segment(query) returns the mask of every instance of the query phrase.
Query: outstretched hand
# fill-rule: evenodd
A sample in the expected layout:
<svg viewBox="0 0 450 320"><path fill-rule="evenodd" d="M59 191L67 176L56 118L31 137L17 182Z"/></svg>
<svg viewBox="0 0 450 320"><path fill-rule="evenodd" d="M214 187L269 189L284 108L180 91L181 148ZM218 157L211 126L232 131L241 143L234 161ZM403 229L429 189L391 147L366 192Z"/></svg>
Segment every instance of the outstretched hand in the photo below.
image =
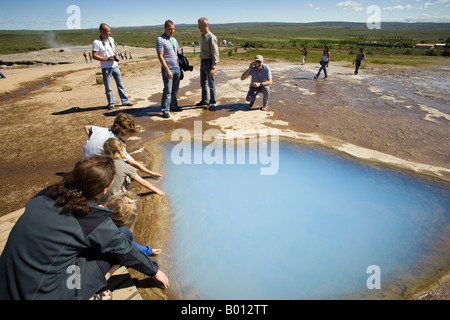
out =
<svg viewBox="0 0 450 320"><path fill-rule="evenodd" d="M165 273L160 270L159 269L155 276L155 279L162 283L163 286L166 290L169 286L169 282L168 278L165 274Z"/></svg>
<svg viewBox="0 0 450 320"><path fill-rule="evenodd" d="M152 172L151 174L156 177L160 177L164 176L164 173L162 172Z"/></svg>

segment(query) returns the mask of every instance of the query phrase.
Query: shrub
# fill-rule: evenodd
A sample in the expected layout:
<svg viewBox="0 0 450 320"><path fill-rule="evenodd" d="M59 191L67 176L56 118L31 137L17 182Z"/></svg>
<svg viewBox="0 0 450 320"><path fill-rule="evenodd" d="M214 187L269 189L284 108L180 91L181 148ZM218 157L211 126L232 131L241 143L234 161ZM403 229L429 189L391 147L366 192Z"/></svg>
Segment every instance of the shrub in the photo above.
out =
<svg viewBox="0 0 450 320"><path fill-rule="evenodd" d="M434 49L428 49L427 51L426 49L425 55L430 56L438 56L438 51Z"/></svg>

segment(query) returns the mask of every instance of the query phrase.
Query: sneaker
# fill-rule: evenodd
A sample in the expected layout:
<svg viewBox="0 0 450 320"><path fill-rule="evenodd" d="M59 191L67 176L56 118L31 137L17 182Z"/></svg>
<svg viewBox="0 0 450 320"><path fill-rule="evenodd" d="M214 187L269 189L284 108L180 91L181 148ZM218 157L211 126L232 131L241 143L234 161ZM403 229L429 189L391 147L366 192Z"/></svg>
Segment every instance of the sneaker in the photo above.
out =
<svg viewBox="0 0 450 320"><path fill-rule="evenodd" d="M201 102L196 103L195 106L206 106L209 104L204 102L201 101Z"/></svg>
<svg viewBox="0 0 450 320"><path fill-rule="evenodd" d="M328 77L329 76L325 76L324 79L327 79Z"/></svg>
<svg viewBox="0 0 450 320"><path fill-rule="evenodd" d="M128 103L121 105L124 106L133 106L133 104L129 102Z"/></svg>
<svg viewBox="0 0 450 320"><path fill-rule="evenodd" d="M317 80L317 76L314 76L314 80Z"/></svg>
<svg viewBox="0 0 450 320"><path fill-rule="evenodd" d="M109 110L113 110L115 106L116 105L108 105L107 108Z"/></svg>
<svg viewBox="0 0 450 320"><path fill-rule="evenodd" d="M170 114L168 113L163 113L162 117L165 118L169 118L170 116Z"/></svg>
<svg viewBox="0 0 450 320"><path fill-rule="evenodd" d="M209 111L216 111L216 109L215 105L209 105L208 108Z"/></svg>
<svg viewBox="0 0 450 320"><path fill-rule="evenodd" d="M260 109L263 111L267 111L268 107L269 106L264 106Z"/></svg>

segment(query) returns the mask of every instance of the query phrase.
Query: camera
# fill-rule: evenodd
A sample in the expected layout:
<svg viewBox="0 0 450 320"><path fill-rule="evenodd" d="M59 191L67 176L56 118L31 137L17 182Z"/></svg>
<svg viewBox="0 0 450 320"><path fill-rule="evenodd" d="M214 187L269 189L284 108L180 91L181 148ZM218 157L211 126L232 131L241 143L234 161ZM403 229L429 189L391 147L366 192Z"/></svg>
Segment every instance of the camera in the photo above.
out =
<svg viewBox="0 0 450 320"><path fill-rule="evenodd" d="M114 57L114 61L119 62L119 57L118 59L117 55L114 55L113 59Z"/></svg>

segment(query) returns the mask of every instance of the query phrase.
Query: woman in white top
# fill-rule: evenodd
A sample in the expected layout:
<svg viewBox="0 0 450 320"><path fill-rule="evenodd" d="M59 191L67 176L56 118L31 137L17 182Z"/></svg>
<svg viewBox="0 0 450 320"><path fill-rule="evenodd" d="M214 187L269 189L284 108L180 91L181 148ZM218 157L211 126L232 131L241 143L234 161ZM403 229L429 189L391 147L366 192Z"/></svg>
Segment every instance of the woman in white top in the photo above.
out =
<svg viewBox="0 0 450 320"><path fill-rule="evenodd" d="M314 78L315 79L317 79L319 76L322 70L324 71L324 78L328 78L327 69L330 58L329 48L326 45L324 48L322 57L320 62L321 66L317 74Z"/></svg>

